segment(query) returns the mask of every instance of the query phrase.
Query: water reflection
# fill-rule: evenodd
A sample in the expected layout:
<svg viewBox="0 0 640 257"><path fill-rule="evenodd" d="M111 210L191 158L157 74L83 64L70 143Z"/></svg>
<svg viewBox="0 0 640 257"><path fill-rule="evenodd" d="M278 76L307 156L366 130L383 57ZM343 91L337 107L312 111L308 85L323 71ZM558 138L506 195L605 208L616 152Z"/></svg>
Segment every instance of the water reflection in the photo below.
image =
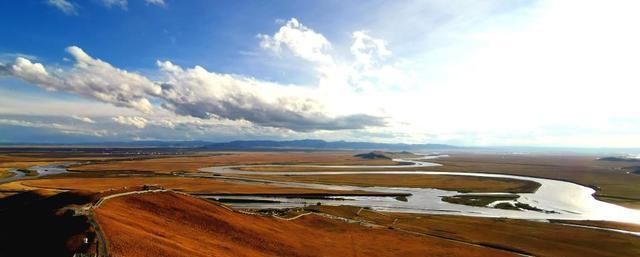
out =
<svg viewBox="0 0 640 257"><path fill-rule="evenodd" d="M213 196L219 199L226 198L231 199L239 197L245 201L231 204L241 208L274 208L297 207L319 203L330 205L354 205L384 211L422 213L454 213L458 215L513 218L518 219L560 219L583 220L603 220L636 223L640 223L640 211L600 201L593 197L594 190L588 187L569 182L549 179L512 175L484 173L423 171L324 171L302 172L269 172L243 171L236 169L247 166L206 167L200 171L210 172L224 175L243 174L276 175L298 176L313 175L396 174L446 175L461 176L469 176L516 179L533 181L542 184L535 193L520 193L516 201L545 211L519 210L510 210L454 204L441 201L442 196L466 195L458 192L424 188L382 187L369 187L330 185L294 182L281 182L265 180L247 180L257 183L269 183L281 186L317 189L352 191L358 190L387 193L407 193L411 194L404 202L391 197L353 196L319 199L270 197L260 196ZM407 165L395 166L307 166L300 165L296 167L353 168L384 168L391 169L412 167ZM407 162L414 166L437 166L437 164L414 159L397 159L394 161ZM249 199L273 201L250 203ZM429 159L438 158L430 155Z"/></svg>

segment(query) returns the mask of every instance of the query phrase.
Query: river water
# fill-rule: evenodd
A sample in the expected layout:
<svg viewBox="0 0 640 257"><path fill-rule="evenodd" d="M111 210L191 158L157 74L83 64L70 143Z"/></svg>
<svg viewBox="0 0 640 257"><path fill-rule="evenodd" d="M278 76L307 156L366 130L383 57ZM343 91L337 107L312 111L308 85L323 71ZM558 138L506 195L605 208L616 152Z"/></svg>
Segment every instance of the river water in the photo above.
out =
<svg viewBox="0 0 640 257"><path fill-rule="evenodd" d="M595 191L591 188L569 182L557 180L513 175L485 173L393 170L400 168L440 166L440 164L424 161L440 157L431 156L419 159L394 159L407 165L379 166L328 166L286 165L286 167L302 167L360 169L356 171L270 172L244 171L237 169L243 167L250 167L250 165L212 167L200 169L200 171L223 175L234 175L238 174L255 175L305 176L310 175L379 174L398 175L407 174L468 176L504 178L534 181L542 185L533 193L520 193L517 201L545 211L519 210L508 210L448 203L441 200L443 196L465 195L465 193L426 188L386 187L371 187L275 181L266 179L243 179L241 183L260 184L270 184L279 186L331 190L353 191L357 190L372 192L400 194L410 194L406 199L384 196L341 196L318 198L232 195L208 196L211 198L232 201L231 205L238 208L283 208L298 207L320 203L327 205L350 205L366 207L381 211L459 215L489 217L501 217L517 219L536 219L600 220L625 222L640 224L640 211L597 200L593 196ZM64 168L75 163L65 163L42 166L35 166L28 169L39 171L39 175L28 178L35 178L43 176L69 172ZM16 176L0 179L0 183L26 178L23 173L14 170ZM388 169L384 171L361 171L368 168ZM283 165L255 165L259 166L285 166Z"/></svg>
<svg viewBox="0 0 640 257"><path fill-rule="evenodd" d="M485 173L393 170L393 169L420 166L439 166L440 164L426 162L425 159L439 158L435 156L420 159L394 159L411 165L383 166L313 166L295 165L290 167L357 168L359 171L265 172L237 170L241 167L250 167L246 165L202 168L200 171L224 175L268 175L303 176L309 175L378 174L398 175L407 174L469 176L516 179L533 181L542 185L533 193L520 193L517 202L530 205L544 211L522 210L509 210L485 207L478 207L448 203L441 200L442 196L465 195L465 193L426 188L382 187L371 187L332 185L291 182L279 182L266 179L249 179L249 183L267 183L281 186L317 189L352 191L357 190L386 193L406 193L412 195L403 200L392 197L354 196L346 196L319 198L314 199L306 198L262 196L211 196L211 198L230 201L233 206L240 208L281 208L296 207L320 203L327 205L351 205L371 208L382 211L440 214L449 214L488 217L501 217L519 219L557 219L580 220L601 220L634 223L640 224L640 211L597 200L592 195L596 192L591 188L569 182L550 179L512 175ZM389 169L385 171L360 171L366 168ZM282 166L280 165L255 165L259 166Z"/></svg>
<svg viewBox="0 0 640 257"><path fill-rule="evenodd" d="M39 166L35 166L28 168L28 170L37 171L39 175L31 176L26 176L25 173L21 172L16 169L10 169L9 171L15 174L10 177L0 179L0 183L10 182L26 178L36 178L48 175L66 173L70 172L65 168L73 164L77 164L77 162L67 162L69 163L55 164L45 165Z"/></svg>

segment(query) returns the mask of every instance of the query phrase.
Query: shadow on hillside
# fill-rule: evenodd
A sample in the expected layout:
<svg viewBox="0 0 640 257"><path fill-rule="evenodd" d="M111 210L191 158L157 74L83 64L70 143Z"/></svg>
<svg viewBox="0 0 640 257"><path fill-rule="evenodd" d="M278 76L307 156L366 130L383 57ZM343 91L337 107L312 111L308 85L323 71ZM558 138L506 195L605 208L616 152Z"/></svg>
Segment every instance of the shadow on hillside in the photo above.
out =
<svg viewBox="0 0 640 257"><path fill-rule="evenodd" d="M83 241L85 237L93 241L94 234L86 216L74 216L73 211L63 208L72 205L84 204L94 200L94 195L80 192L65 192L50 196L38 191L29 191L0 199L0 227L2 231L0 235L0 256L72 256L74 252L85 251Z"/></svg>

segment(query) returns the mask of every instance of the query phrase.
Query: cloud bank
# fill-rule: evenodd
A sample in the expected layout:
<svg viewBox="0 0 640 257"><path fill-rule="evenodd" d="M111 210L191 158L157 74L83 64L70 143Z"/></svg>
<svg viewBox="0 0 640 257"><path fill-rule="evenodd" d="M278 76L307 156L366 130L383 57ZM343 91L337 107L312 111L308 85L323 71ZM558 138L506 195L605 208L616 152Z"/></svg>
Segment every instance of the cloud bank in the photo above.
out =
<svg viewBox="0 0 640 257"><path fill-rule="evenodd" d="M149 100L149 95L159 95L162 88L141 75L116 68L105 62L91 57L78 47L72 46L66 49L68 53L72 55L76 61L72 68L67 70L57 69L48 69L40 63L34 63L24 57L18 57L13 65L9 65L9 73L30 83L35 84L47 90L71 92L86 97L91 98L120 107L129 107L147 113L151 112L152 106Z"/></svg>
<svg viewBox="0 0 640 257"><path fill-rule="evenodd" d="M148 120L142 117L134 116L117 116L112 118L113 121L120 124L125 125L132 126L141 129L146 127Z"/></svg>
<svg viewBox="0 0 640 257"><path fill-rule="evenodd" d="M6 73L48 90L68 92L117 106L131 108L144 113L151 113L156 107L150 102L157 99L163 108L180 115L208 119L247 121L260 126L291 129L297 131L360 129L373 126L384 126L386 121L382 118L366 114L359 114L336 116L327 113L322 102L314 96L314 91L296 86L290 86L260 81L249 77L211 72L199 66L184 69L168 61L158 61L157 64L164 78L163 82L154 82L139 74L114 67L110 64L87 54L80 47L72 46L65 49L76 61L70 69L46 67L40 63L36 63L19 56L13 64L3 66ZM124 117L115 117L114 121L144 129L146 121Z"/></svg>

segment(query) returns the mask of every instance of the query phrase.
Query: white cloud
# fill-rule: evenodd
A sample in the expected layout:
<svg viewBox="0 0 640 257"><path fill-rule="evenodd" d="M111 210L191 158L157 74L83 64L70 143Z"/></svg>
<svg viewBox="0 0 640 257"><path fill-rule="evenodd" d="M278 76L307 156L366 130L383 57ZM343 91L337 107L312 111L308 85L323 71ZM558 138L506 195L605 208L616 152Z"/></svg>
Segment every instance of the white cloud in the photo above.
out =
<svg viewBox="0 0 640 257"><path fill-rule="evenodd" d="M90 136L103 137L109 133L105 130L100 130L80 128L73 126L56 123L36 121L28 121L24 120L8 119L0 118L0 125L17 126L24 127L37 128L50 129L66 134L86 135Z"/></svg>
<svg viewBox="0 0 640 257"><path fill-rule="evenodd" d="M34 63L22 57L18 57L13 65L9 65L9 72L14 76L49 90L54 90L70 92L119 106L133 108L143 112L149 112L153 109L148 97L160 94L160 87L143 76L116 68L105 62L91 57L78 47L73 46L67 48L67 52L73 56L76 61L72 69L66 71L59 69L47 70L41 63Z"/></svg>
<svg viewBox="0 0 640 257"><path fill-rule="evenodd" d="M148 122L148 120L142 117L134 116L117 116L112 118L112 120L120 124L131 126L135 127L139 129L145 128Z"/></svg>
<svg viewBox="0 0 640 257"><path fill-rule="evenodd" d="M167 80L155 83L143 76L116 68L105 62L90 56L81 49L74 46L66 49L77 60L72 68L68 70L46 68L41 63L34 63L22 57L17 58L14 64L7 65L9 73L28 82L36 84L46 89L69 92L118 106L132 108L149 114L153 108L150 99L159 99L164 108L178 114L207 119L245 120L263 126L277 127L303 131L322 129L323 130L358 129L370 126L381 126L385 123L381 118L365 114L355 114L331 115L327 113L321 100L315 96L312 90L296 86L290 86L260 81L252 78L211 72L199 66L189 69L184 69L167 61L157 63Z"/></svg>
<svg viewBox="0 0 640 257"><path fill-rule="evenodd" d="M85 117L76 115L72 115L72 118L76 120L81 121L86 123L95 124L96 122L92 119L88 117Z"/></svg>
<svg viewBox="0 0 640 257"><path fill-rule="evenodd" d="M53 97L47 93L34 95L28 92L24 92L20 91L3 89L0 88L0 94L3 98L0 102L0 113L14 115L27 115L42 114L45 109L47 115L58 116L67 116L72 115L98 117L103 116L132 115L138 115L140 112L133 109L121 107L116 107L110 104L91 100L67 98L61 99Z"/></svg>
<svg viewBox="0 0 640 257"><path fill-rule="evenodd" d="M350 115L334 117L327 115L321 102L313 96L313 91L304 88L265 82L250 78L210 72L199 66L186 70L168 61L158 62L158 66L165 72L167 79L162 85L162 97L166 102L164 107L177 113L205 119L210 118L217 118L235 120L245 120L263 126L286 128L303 131L320 129L327 130L352 129L359 129L370 126L380 126L385 123L382 119L368 115Z"/></svg>
<svg viewBox="0 0 640 257"><path fill-rule="evenodd" d="M376 64L381 62L385 58L391 56L391 51L386 48L387 43L383 40L374 38L368 35L366 31L356 31L351 35L354 40L350 48L351 53L355 56L355 64L367 67L370 67Z"/></svg>
<svg viewBox="0 0 640 257"><path fill-rule="evenodd" d="M326 52L331 49L331 44L323 35L316 32L300 23L297 19L293 18L288 21L272 36L262 34L258 34L261 47L278 53L282 50L283 46L290 50L295 55L308 61L314 62L327 63L333 62L332 57Z"/></svg>
<svg viewBox="0 0 640 257"><path fill-rule="evenodd" d="M77 11L75 5L72 3L66 0L48 0L47 3L48 4L58 9L64 13L68 15L77 15Z"/></svg>
<svg viewBox="0 0 640 257"><path fill-rule="evenodd" d="M146 3L149 4L160 6L165 6L166 4L164 0L145 0Z"/></svg>
<svg viewBox="0 0 640 257"><path fill-rule="evenodd" d="M352 43L350 47L351 58L342 58L334 55L329 51L333 45L321 34L307 27L295 18L291 19L283 24L273 36L259 34L260 44L262 48L273 52L280 53L285 49L289 51L295 56L312 63L312 69L318 73L318 85L324 95L328 98L344 95L350 95L354 89L360 95L363 91L382 90L393 90L399 88L410 88L416 85L415 76L395 59L388 47L386 41L372 36L365 30L353 31L352 36Z"/></svg>

